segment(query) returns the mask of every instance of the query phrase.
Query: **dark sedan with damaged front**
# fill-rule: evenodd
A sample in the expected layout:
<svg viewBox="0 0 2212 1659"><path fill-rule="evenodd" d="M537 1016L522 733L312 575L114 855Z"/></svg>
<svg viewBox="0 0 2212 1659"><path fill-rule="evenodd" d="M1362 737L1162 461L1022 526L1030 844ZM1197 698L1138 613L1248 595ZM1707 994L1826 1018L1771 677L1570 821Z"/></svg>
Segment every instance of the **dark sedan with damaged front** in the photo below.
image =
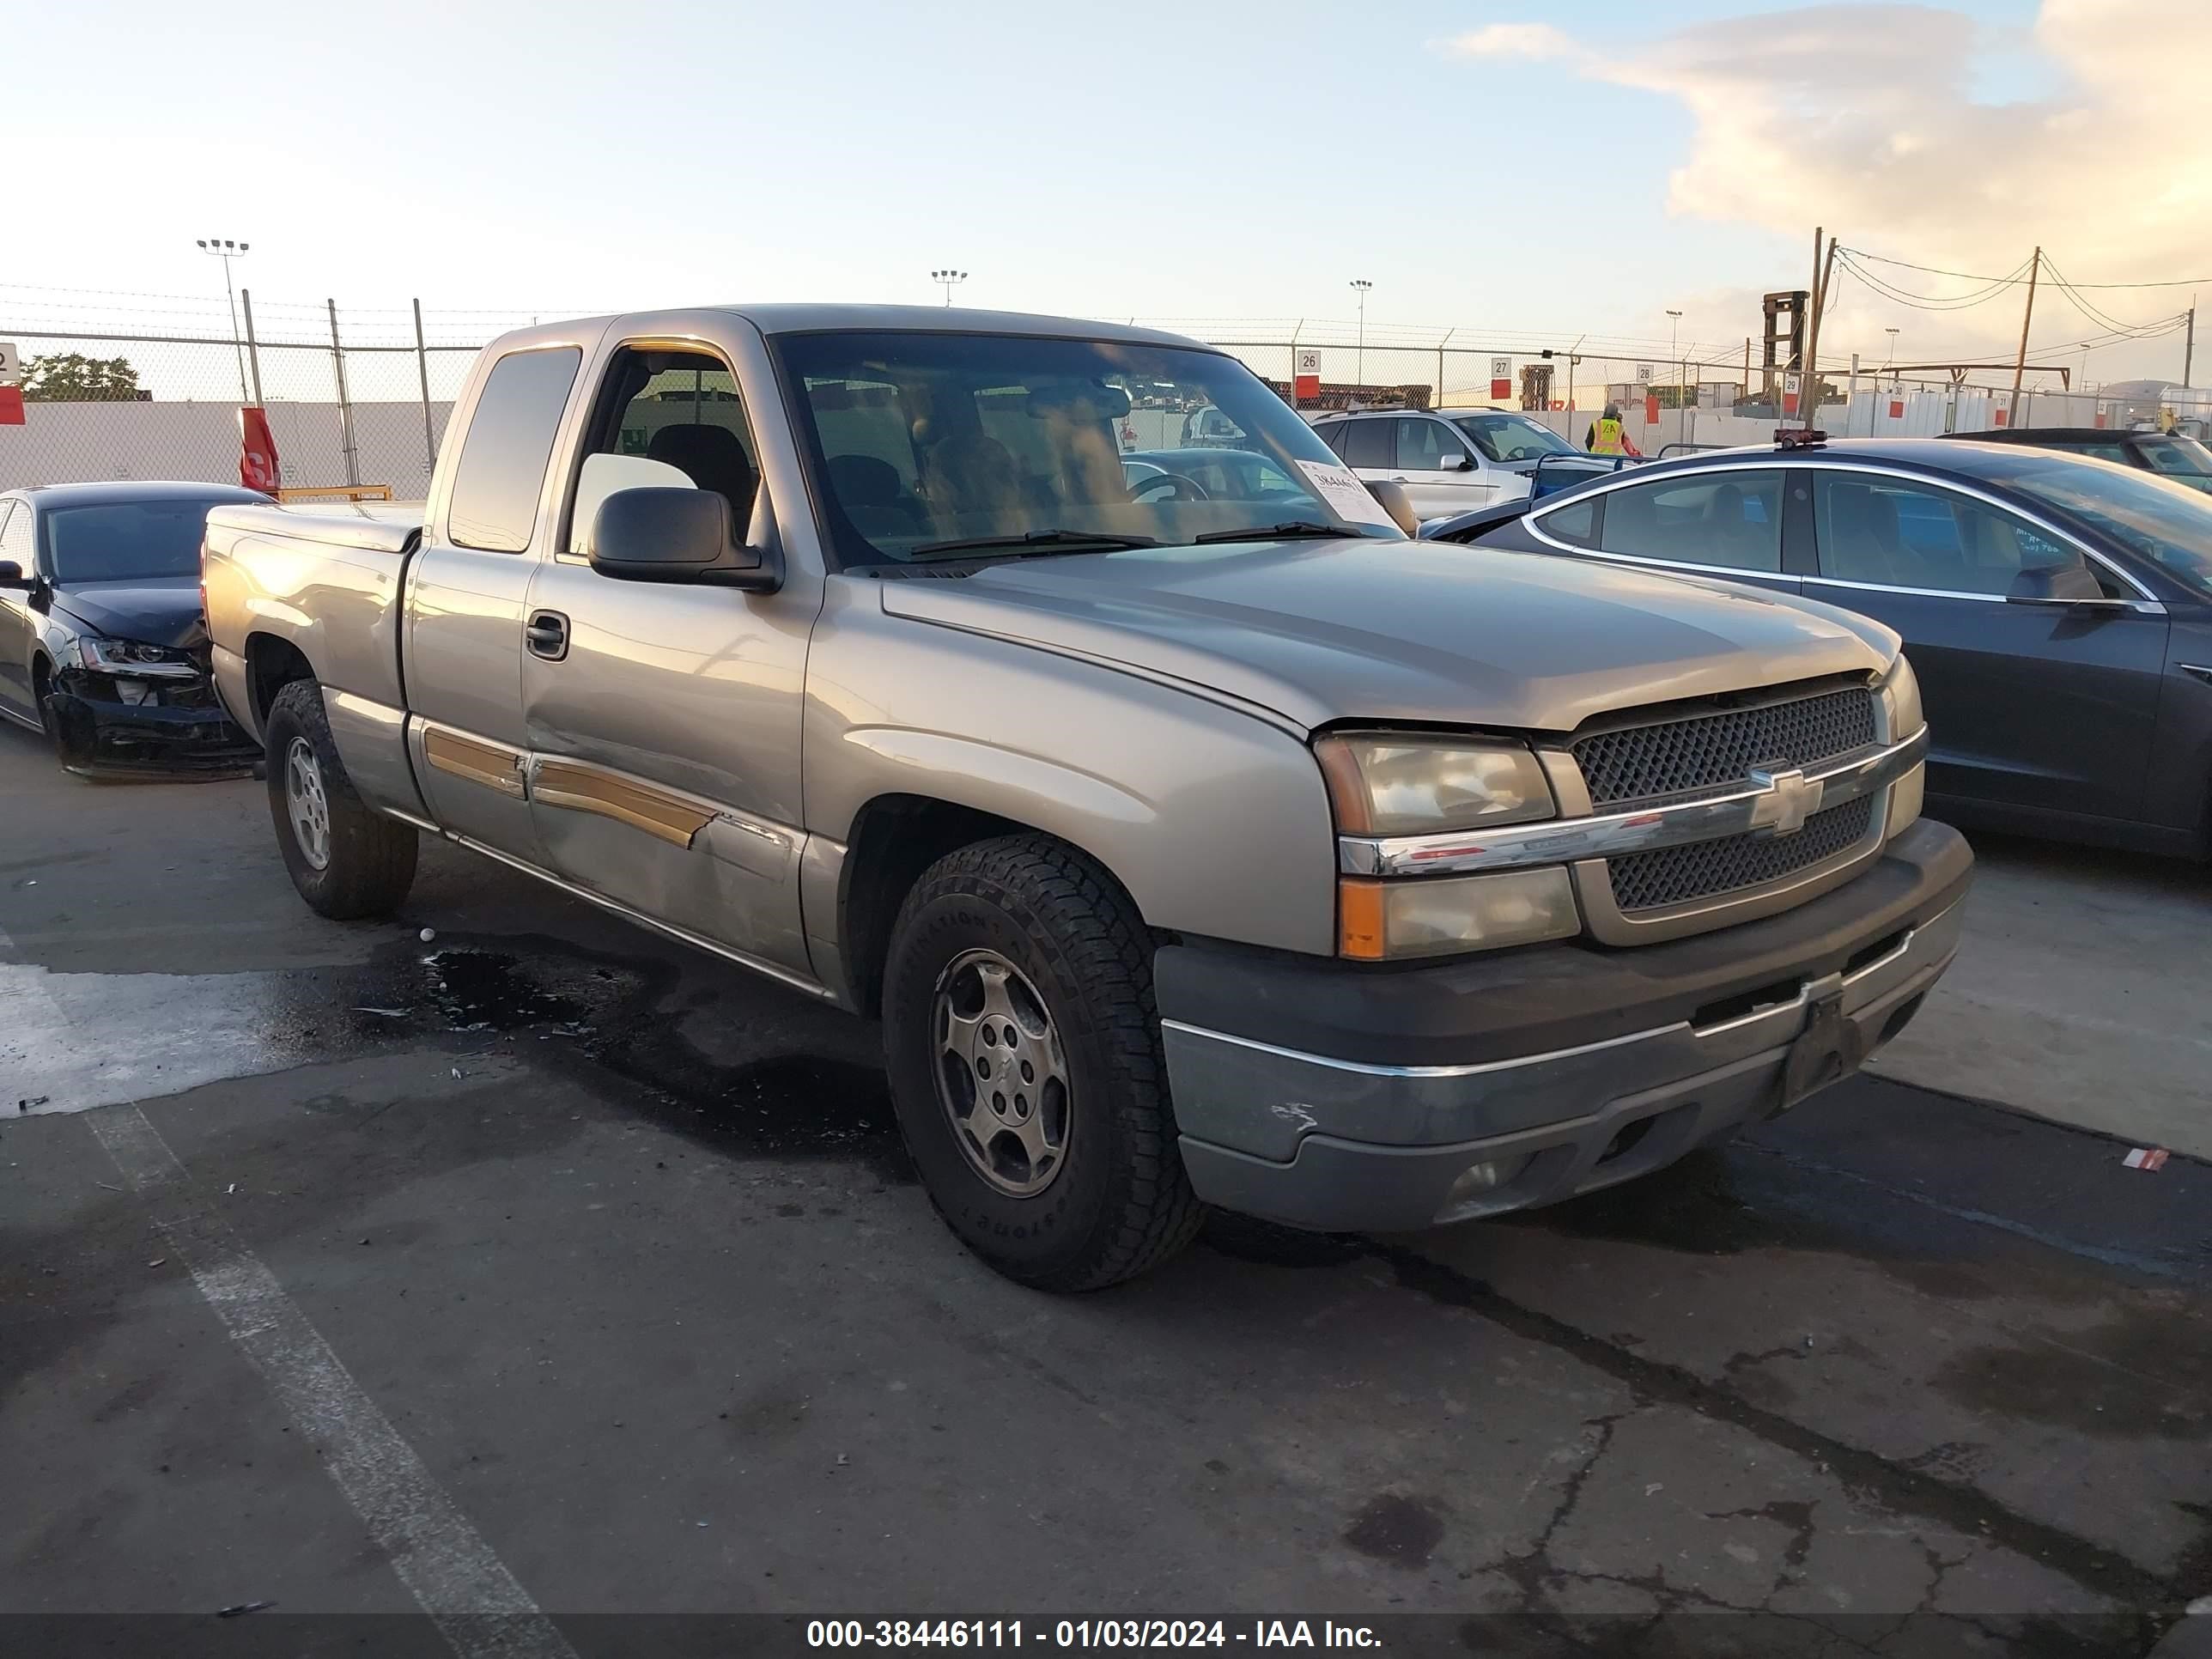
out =
<svg viewBox="0 0 2212 1659"><path fill-rule="evenodd" d="M76 771L240 771L258 759L258 745L226 715L213 690L199 584L199 552L207 511L214 506L266 502L266 497L242 488L195 483L119 482L50 486L0 494L0 714L49 738L64 765Z"/></svg>

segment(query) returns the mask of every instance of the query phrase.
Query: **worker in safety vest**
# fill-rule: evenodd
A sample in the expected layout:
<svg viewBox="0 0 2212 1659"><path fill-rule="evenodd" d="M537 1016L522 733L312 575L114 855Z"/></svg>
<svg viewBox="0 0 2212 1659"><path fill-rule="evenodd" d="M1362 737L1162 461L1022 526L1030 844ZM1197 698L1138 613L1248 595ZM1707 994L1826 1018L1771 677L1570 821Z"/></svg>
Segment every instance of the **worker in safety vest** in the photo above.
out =
<svg viewBox="0 0 2212 1659"><path fill-rule="evenodd" d="M1586 434L1585 447L1589 453L1600 454L1641 456L1628 436L1617 404L1608 402L1604 407L1601 416L1591 424Z"/></svg>

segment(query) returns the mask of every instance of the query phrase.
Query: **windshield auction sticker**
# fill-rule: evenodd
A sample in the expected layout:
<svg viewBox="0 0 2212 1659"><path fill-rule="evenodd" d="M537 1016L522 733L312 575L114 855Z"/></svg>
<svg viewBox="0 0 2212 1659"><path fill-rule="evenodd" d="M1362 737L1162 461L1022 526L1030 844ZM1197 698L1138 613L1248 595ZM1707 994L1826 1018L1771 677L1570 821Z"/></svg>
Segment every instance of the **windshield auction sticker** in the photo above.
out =
<svg viewBox="0 0 2212 1659"><path fill-rule="evenodd" d="M1325 502L1346 520L1395 528L1393 520L1351 471L1344 466L1299 459L1297 464Z"/></svg>

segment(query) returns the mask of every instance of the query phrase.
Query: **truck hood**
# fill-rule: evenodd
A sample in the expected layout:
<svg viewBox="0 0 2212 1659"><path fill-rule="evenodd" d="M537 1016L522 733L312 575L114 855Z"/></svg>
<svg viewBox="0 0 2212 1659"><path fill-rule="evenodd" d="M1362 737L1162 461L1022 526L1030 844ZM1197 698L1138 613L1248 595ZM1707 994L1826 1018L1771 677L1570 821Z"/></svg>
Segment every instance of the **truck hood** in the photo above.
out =
<svg viewBox="0 0 2212 1659"><path fill-rule="evenodd" d="M99 636L185 649L204 643L206 638L197 574L173 578L64 586L55 590L53 605L88 631Z"/></svg>
<svg viewBox="0 0 2212 1659"><path fill-rule="evenodd" d="M1145 549L988 565L964 579L890 579L880 585L886 613L1112 663L1262 708L1309 731L1342 719L1444 723L1565 732L1601 712L1841 673L1881 672L1895 656L1898 638L1879 623L1820 605L1747 588L1544 554L1446 544L1346 539Z"/></svg>

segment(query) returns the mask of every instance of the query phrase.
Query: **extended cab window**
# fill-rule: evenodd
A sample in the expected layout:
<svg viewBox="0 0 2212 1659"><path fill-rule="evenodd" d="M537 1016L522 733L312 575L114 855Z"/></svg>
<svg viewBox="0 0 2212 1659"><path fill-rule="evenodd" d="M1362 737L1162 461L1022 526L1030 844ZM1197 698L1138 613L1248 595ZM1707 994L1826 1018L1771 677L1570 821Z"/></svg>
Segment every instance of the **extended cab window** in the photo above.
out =
<svg viewBox="0 0 2212 1659"><path fill-rule="evenodd" d="M600 502L617 489L643 487L687 487L717 491L729 502L732 534L742 541L750 526L760 476L757 449L734 375L720 357L708 352L626 348L612 357L602 382L578 474L566 545L569 556L583 556Z"/></svg>
<svg viewBox="0 0 2212 1659"><path fill-rule="evenodd" d="M1599 545L1605 551L1633 556L1741 570L1779 573L1781 566L1781 507L1783 473L1778 470L1733 469L1718 474L1701 474L1619 489L1608 494Z"/></svg>
<svg viewBox="0 0 2212 1659"><path fill-rule="evenodd" d="M455 474L448 512L451 538L459 545L499 552L520 553L529 547L556 433L580 363L581 352L574 348L515 351L494 365L471 416Z"/></svg>

